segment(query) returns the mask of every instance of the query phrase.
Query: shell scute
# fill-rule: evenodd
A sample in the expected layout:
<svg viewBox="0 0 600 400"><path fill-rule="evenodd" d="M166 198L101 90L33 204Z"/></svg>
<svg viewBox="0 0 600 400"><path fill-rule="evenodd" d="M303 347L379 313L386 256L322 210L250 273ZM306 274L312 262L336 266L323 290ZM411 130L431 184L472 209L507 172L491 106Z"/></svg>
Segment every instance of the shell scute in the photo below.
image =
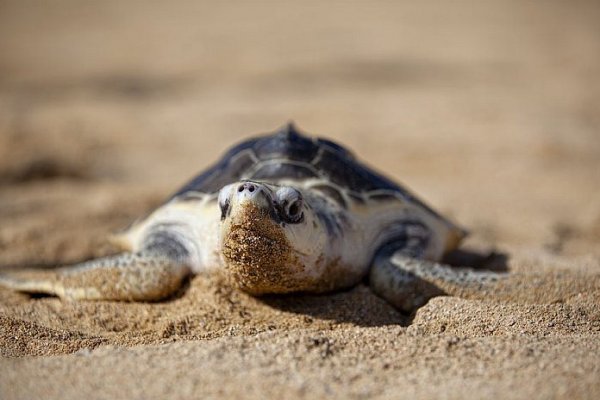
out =
<svg viewBox="0 0 600 400"><path fill-rule="evenodd" d="M269 163L262 166L254 173L249 178L257 180L282 179L298 179L317 178L318 174L313 170L303 165L299 165L283 163Z"/></svg>
<svg viewBox="0 0 600 400"><path fill-rule="evenodd" d="M335 184L356 192L362 192L380 189L399 190L398 186L369 170L352 159L345 158L329 150L325 150L318 161L313 165L318 169Z"/></svg>
<svg viewBox="0 0 600 400"><path fill-rule="evenodd" d="M328 181L345 191L352 198L371 191L382 190L398 193L398 197L417 203L421 203L406 190L387 178L377 173L356 159L352 153L344 147L326 139L320 138L313 139L300 133L292 124L288 124L273 134L251 139L241 143L227 151L222 159L177 191L172 199L192 192L213 194L228 184L244 179L253 179L267 181L275 181L283 179L294 179L299 180L317 178Z"/></svg>
<svg viewBox="0 0 600 400"><path fill-rule="evenodd" d="M296 161L301 161L305 162L313 159L316 155L319 149L312 140L298 133L293 125L289 124L273 135L262 138L256 141L254 148L255 153L259 160L268 160L280 158Z"/></svg>
<svg viewBox="0 0 600 400"><path fill-rule="evenodd" d="M190 192L215 193L225 186L231 183L241 179L245 172L255 165L256 162L248 146L236 153L232 153L233 149L228 152L229 156L225 156L217 163L203 173L199 175L175 193L172 197L177 197Z"/></svg>

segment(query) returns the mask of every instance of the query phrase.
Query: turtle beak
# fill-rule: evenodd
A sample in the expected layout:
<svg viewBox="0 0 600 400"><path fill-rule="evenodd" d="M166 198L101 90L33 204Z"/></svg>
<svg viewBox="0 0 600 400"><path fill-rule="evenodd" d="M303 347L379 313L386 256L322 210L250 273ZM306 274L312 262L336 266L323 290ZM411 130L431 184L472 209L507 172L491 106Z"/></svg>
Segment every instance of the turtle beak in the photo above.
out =
<svg viewBox="0 0 600 400"><path fill-rule="evenodd" d="M254 182L245 181L227 185L220 191L218 201L221 213L221 220L223 221L231 215L233 209L239 209L248 206L252 206L269 214L272 207L269 191L265 186Z"/></svg>
<svg viewBox="0 0 600 400"><path fill-rule="evenodd" d="M222 189L219 195L219 205L221 213L221 220L223 221L230 216L234 216L249 207L257 210L267 215L275 215L271 193L267 187L260 183L245 181L229 185Z"/></svg>
<svg viewBox="0 0 600 400"><path fill-rule="evenodd" d="M242 182L236 186L233 195L235 199L234 203L235 203L239 206L252 205L262 210L268 211L271 207L271 203L270 198L265 187L259 184L251 182Z"/></svg>

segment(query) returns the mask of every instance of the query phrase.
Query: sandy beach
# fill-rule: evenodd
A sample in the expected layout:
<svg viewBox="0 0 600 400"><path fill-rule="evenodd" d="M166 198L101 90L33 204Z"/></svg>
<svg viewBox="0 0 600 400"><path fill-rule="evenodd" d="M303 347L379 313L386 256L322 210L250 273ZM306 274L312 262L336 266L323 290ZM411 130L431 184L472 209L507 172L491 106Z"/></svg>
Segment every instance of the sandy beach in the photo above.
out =
<svg viewBox="0 0 600 400"><path fill-rule="evenodd" d="M0 270L31 267L52 268L116 252L106 237L145 215L239 140L272 131L292 119L304 131L343 143L375 169L404 184L433 206L471 232L460 251L448 256L448 263L506 272L511 276L502 290L436 297L412 315L401 314L363 285L332 294L253 297L233 289L220 276L195 276L171 299L157 303L70 302L47 296L32 296L0 288L0 399L125 399L254 398L453 399L600 399L600 51L600 5L593 1L560 2L474 1L279 3L269 1L229 3L106 1L97 3L0 1Z"/></svg>

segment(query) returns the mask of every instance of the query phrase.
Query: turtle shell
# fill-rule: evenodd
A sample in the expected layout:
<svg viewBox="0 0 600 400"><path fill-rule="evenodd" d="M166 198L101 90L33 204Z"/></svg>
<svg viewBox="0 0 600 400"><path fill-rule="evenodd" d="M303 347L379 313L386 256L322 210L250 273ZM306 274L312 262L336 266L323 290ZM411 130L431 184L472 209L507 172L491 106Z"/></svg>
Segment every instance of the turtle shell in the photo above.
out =
<svg viewBox="0 0 600 400"><path fill-rule="evenodd" d="M374 198L379 197L383 200L387 197L393 197L418 204L435 215L437 214L414 196L407 190L358 161L350 151L328 139L308 137L298 132L295 126L290 123L272 134L247 140L228 150L218 162L184 186L174 194L173 198L202 193L210 194L215 193L228 184L245 179L261 181L274 182L284 179L293 179L298 180L316 178L325 180L346 191L352 197L361 198L368 193Z"/></svg>

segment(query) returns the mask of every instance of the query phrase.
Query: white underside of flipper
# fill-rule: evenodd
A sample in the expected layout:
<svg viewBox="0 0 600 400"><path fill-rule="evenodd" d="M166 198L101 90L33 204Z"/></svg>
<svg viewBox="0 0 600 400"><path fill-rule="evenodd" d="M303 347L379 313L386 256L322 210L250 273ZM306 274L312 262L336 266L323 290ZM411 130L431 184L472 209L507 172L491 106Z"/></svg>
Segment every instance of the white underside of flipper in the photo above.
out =
<svg viewBox="0 0 600 400"><path fill-rule="evenodd" d="M152 231L159 229L175 230L179 233L178 237L184 238L186 247L190 252L189 262L193 273L197 273L222 267L219 237L220 223L220 211L217 203L207 197L191 200L181 200L175 199L159 208L146 218L135 224L125 232L117 236L117 240L120 246L128 247L134 252L141 250L144 246L144 241Z"/></svg>

